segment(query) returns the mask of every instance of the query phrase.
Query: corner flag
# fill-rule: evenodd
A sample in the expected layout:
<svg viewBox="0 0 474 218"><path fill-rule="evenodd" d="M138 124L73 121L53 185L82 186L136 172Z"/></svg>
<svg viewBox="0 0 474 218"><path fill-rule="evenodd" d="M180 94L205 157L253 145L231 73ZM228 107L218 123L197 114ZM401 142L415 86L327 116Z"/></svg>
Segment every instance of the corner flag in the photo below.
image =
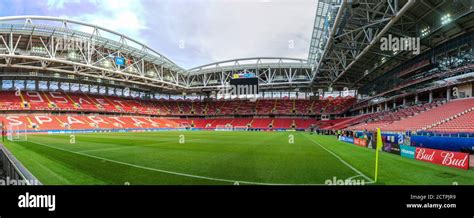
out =
<svg viewBox="0 0 474 218"><path fill-rule="evenodd" d="M375 176L374 181L377 182L378 174L378 158L379 150L381 150L383 145L381 132L380 128L377 128L376 141L376 152L375 169Z"/></svg>
<svg viewBox="0 0 474 218"><path fill-rule="evenodd" d="M381 132L380 128L377 128L377 133L376 144L376 148L377 150L381 150L383 145Z"/></svg>

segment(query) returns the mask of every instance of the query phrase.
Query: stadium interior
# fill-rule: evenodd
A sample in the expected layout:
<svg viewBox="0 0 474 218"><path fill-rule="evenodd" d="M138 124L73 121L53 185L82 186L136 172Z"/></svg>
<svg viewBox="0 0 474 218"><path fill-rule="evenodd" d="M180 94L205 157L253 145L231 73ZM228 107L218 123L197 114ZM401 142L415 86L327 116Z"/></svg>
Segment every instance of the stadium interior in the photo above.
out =
<svg viewBox="0 0 474 218"><path fill-rule="evenodd" d="M410 143L415 146L474 154L474 122L474 9L472 1L446 1L422 0L376 1L318 1L308 58L266 57L245 58L221 61L185 70L160 53L133 39L108 29L79 21L62 18L34 16L0 17L0 118L4 128L17 126L26 134L48 134L70 132L99 132L185 130L298 131L307 131L353 137L380 129L385 134L402 134L406 136L428 136L472 140L466 144L433 145ZM383 41L392 38L418 40L419 46L411 50L400 47L384 50ZM229 92L228 86L245 86L242 92ZM248 89L254 85L259 87L255 90Z"/></svg>
<svg viewBox="0 0 474 218"><path fill-rule="evenodd" d="M214 129L217 125L240 126L261 130L317 128L327 130L373 130L378 127L386 131L424 131L448 133L474 133L472 126L474 102L472 98L474 86L473 58L472 5L462 1L448 4L431 1L387 3L375 5L379 11L396 6L399 10L396 14L385 13L378 19L363 21L364 25L350 21L349 17L358 19L370 4L344 2L338 7L333 7L328 3L319 3L315 21L315 27L308 61L286 58L255 58L231 60L184 70L162 55L131 39L122 37L114 44L103 43L97 34L92 42L71 50L67 48L78 44L70 34L81 33L76 30L64 30L65 24L90 26L84 23L45 17L2 17L0 52L1 78L0 109L3 114L1 118L6 125L24 124L31 133L58 130L141 128L191 128ZM419 54L404 50L384 51L377 45L366 42L373 40L367 35L361 36L364 31L373 33L373 39L389 35L395 37L421 37ZM258 77L259 93L253 95L215 94L231 80L248 79L243 77ZM320 26L320 21L331 15L337 17ZM125 49L119 50L121 40L128 43ZM386 17L395 17L393 22L382 21ZM96 26L97 30L114 32ZM83 37L94 34L82 32ZM45 25L48 21L58 25ZM351 48L354 41L360 44ZM115 121L109 117L121 117ZM428 12L420 15L419 10ZM156 63L158 58L163 64Z"/></svg>

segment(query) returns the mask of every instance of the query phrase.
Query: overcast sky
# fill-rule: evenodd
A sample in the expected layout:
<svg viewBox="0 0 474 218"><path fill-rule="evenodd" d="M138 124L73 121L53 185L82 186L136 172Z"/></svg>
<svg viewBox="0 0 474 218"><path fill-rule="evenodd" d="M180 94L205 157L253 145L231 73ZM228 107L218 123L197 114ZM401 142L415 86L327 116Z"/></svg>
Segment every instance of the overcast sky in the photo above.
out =
<svg viewBox="0 0 474 218"><path fill-rule="evenodd" d="M145 44L166 56L179 65L186 69L213 62L237 58L269 56L274 57L280 57L307 58L316 8L315 0L0 0L0 16L29 15L57 16L87 22L108 28L124 34Z"/></svg>

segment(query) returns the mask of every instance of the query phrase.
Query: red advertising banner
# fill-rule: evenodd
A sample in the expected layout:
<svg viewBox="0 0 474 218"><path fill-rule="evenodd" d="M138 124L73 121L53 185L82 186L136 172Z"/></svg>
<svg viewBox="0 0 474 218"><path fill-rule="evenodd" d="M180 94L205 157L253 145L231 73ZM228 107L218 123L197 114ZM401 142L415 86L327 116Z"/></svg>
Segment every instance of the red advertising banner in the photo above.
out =
<svg viewBox="0 0 474 218"><path fill-rule="evenodd" d="M362 146L366 147L367 145L367 141L366 139L358 138L354 138L354 144L361 146Z"/></svg>
<svg viewBox="0 0 474 218"><path fill-rule="evenodd" d="M423 161L437 164L441 165L455 168L459 168L467 170L469 169L469 154L467 153L456 152L439 150L424 148L416 148L415 159Z"/></svg>

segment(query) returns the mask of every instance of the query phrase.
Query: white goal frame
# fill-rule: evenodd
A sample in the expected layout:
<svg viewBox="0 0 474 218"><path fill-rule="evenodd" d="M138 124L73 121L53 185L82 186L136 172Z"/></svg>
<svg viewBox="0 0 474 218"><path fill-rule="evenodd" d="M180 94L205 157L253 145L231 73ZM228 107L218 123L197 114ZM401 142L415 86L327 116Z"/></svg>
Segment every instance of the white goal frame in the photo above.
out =
<svg viewBox="0 0 474 218"><path fill-rule="evenodd" d="M25 124L22 124L18 125L8 125L7 128L7 133L6 131L7 139L10 141L27 141L27 129Z"/></svg>
<svg viewBox="0 0 474 218"><path fill-rule="evenodd" d="M233 126L231 125L216 125L215 130L216 131L233 131Z"/></svg>
<svg viewBox="0 0 474 218"><path fill-rule="evenodd" d="M234 126L233 130L236 131L247 131L249 129L248 126Z"/></svg>

